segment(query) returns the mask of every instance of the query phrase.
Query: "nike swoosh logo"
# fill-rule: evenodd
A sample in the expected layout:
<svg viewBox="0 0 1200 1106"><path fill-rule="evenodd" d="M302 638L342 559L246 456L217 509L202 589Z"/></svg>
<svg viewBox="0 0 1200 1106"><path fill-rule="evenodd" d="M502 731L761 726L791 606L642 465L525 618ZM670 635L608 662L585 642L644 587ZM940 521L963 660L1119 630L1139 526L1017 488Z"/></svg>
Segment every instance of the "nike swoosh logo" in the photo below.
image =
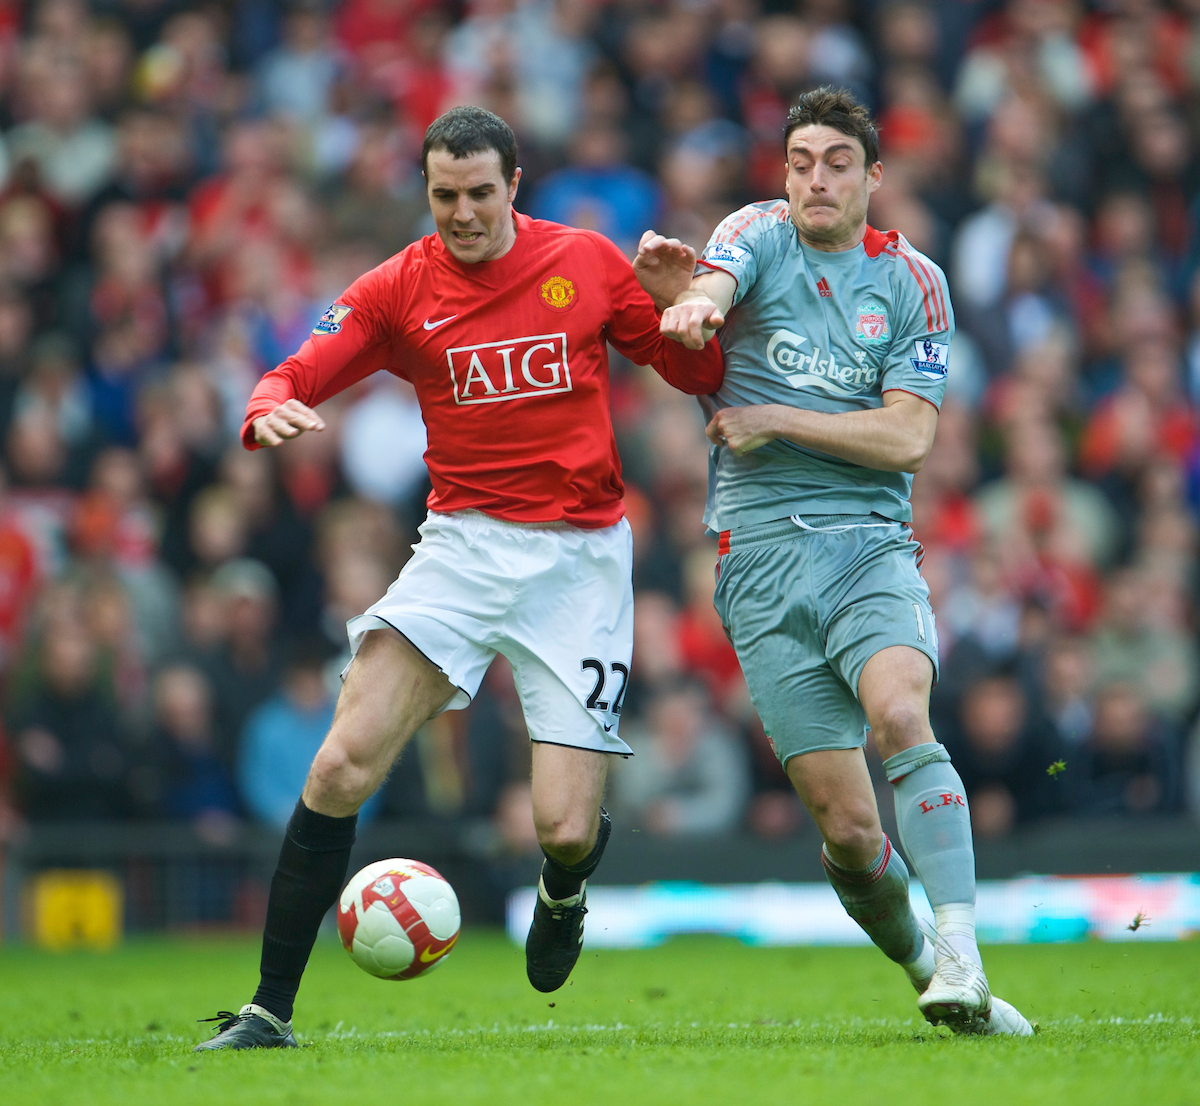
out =
<svg viewBox="0 0 1200 1106"><path fill-rule="evenodd" d="M434 962L449 952L457 941L457 934L445 947L431 955L429 949L422 949L419 958L422 963L430 964Z"/></svg>
<svg viewBox="0 0 1200 1106"><path fill-rule="evenodd" d="M614 727L610 725L604 724L603 726L605 733L611 732Z"/></svg>
<svg viewBox="0 0 1200 1106"><path fill-rule="evenodd" d="M434 321L428 319L422 324L425 330L430 331L458 317L456 314L440 320Z"/></svg>

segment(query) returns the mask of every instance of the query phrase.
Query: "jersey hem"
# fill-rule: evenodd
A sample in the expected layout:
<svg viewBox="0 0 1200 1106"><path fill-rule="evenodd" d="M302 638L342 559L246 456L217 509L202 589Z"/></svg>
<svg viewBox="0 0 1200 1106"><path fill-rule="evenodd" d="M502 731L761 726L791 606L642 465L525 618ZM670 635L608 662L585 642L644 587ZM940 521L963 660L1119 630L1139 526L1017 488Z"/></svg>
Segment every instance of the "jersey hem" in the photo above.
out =
<svg viewBox="0 0 1200 1106"><path fill-rule="evenodd" d="M444 505L435 506L427 503L428 510L435 514L448 516L473 512L499 523L520 527L554 529L558 523L565 527L589 531L604 529L616 525L625 518L623 502L616 513L602 517L574 518L567 516L549 519L543 518L526 518L475 504L467 504L450 506Z"/></svg>

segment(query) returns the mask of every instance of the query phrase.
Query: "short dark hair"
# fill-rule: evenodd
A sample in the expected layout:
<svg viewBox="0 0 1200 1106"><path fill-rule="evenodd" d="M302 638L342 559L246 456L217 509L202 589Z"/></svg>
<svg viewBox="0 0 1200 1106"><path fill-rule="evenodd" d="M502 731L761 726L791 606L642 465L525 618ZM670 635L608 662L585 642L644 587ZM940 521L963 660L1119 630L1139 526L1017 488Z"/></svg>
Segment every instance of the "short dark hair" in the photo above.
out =
<svg viewBox="0 0 1200 1106"><path fill-rule="evenodd" d="M822 86L800 96L788 114L784 134L785 152L793 130L812 125L828 126L860 141L865 153L868 168L879 160L879 139L877 126L866 109L848 90Z"/></svg>
<svg viewBox="0 0 1200 1106"><path fill-rule="evenodd" d="M421 154L422 171L427 173L427 159L431 150L444 149L456 159L463 159L479 151L494 150L498 153L502 172L506 181L511 181L517 169L517 143L511 127L501 118L488 110L474 106L459 106L448 111L436 119L426 131Z"/></svg>

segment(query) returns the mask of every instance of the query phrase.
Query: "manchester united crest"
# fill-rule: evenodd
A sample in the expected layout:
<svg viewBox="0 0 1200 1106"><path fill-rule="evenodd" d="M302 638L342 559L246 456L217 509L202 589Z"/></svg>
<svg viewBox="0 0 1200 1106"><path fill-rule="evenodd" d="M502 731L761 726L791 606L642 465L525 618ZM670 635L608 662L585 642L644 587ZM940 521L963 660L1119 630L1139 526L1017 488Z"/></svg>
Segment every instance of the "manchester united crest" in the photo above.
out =
<svg viewBox="0 0 1200 1106"><path fill-rule="evenodd" d="M541 285L540 294L546 304L555 309L566 309L574 303L576 296L576 290L573 282L562 276L553 276Z"/></svg>

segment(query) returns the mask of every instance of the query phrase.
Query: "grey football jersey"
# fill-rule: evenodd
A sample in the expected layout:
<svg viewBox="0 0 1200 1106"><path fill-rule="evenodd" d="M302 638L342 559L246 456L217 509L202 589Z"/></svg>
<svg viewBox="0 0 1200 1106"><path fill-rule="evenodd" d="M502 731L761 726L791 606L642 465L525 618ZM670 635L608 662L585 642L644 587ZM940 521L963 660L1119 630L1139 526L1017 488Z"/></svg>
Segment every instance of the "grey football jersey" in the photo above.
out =
<svg viewBox="0 0 1200 1106"><path fill-rule="evenodd" d="M955 325L943 272L897 233L868 229L863 244L844 252L817 251L801 243L785 200L751 204L723 220L705 249L697 270L718 269L737 280L734 304L718 337L726 365L718 406L783 404L827 413L882 407L882 392L901 389L939 406L945 389L948 350ZM740 458L726 447L711 447L709 501L705 519L711 530L720 531L794 515L877 514L898 521L911 521L911 475L870 469L778 439Z"/></svg>

